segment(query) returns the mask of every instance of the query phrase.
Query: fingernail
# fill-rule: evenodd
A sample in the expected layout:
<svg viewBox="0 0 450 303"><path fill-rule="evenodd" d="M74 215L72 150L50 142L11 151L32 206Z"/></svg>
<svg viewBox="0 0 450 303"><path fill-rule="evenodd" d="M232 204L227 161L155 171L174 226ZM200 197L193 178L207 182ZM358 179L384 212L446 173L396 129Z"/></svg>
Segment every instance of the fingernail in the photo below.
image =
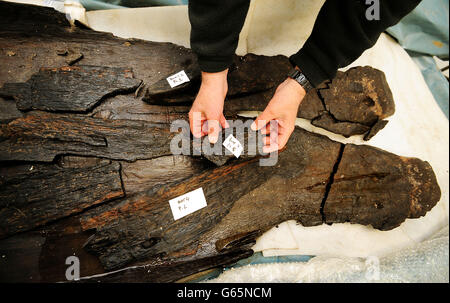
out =
<svg viewBox="0 0 450 303"><path fill-rule="evenodd" d="M217 142L218 138L215 136L209 135L208 137L211 144L215 144Z"/></svg>
<svg viewBox="0 0 450 303"><path fill-rule="evenodd" d="M274 152L278 150L278 146L271 145L269 146L264 146L263 149L263 153L269 153L267 154Z"/></svg>
<svg viewBox="0 0 450 303"><path fill-rule="evenodd" d="M258 130L257 129L256 124L254 121L251 125L251 129L254 131Z"/></svg>
<svg viewBox="0 0 450 303"><path fill-rule="evenodd" d="M225 127L228 128L230 127L228 122L226 120L225 122Z"/></svg>
<svg viewBox="0 0 450 303"><path fill-rule="evenodd" d="M270 151L268 150L271 150L267 147L263 147L263 153L270 153Z"/></svg>

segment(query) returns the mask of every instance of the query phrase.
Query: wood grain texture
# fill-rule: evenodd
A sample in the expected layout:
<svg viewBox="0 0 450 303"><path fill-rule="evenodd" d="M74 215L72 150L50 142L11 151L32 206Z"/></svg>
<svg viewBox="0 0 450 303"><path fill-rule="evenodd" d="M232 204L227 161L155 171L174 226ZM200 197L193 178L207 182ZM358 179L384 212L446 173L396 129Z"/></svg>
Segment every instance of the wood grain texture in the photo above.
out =
<svg viewBox="0 0 450 303"><path fill-rule="evenodd" d="M146 189L166 184L169 180L175 182L191 177L213 167L215 165L198 157L194 157L179 155L175 156L168 156L147 160L138 160L134 162L121 162L123 186L128 196L141 192Z"/></svg>
<svg viewBox="0 0 450 303"><path fill-rule="evenodd" d="M257 186L264 180L264 174L269 174L271 170L263 169L254 159L246 162L225 166L204 172L178 183L167 182L164 186L157 186L141 194L124 200L119 204L113 207L98 208L86 214L81 222L84 230L95 228L97 232L85 245L86 249L98 255L105 268L110 269L126 265L129 261L138 260L149 256L158 257L173 253L184 248L200 237L204 232L220 222L221 218L226 215L236 199ZM169 200L201 187L202 187L209 206L192 214L175 221L168 203ZM241 170L242 166L251 166L249 170ZM239 187L234 186L234 182L239 182Z"/></svg>
<svg viewBox="0 0 450 303"><path fill-rule="evenodd" d="M86 248L99 257L106 269L118 268L134 261L194 255L210 256L226 251L232 251L253 242L263 232L284 221L293 219L299 221L304 227L327 223L354 222L385 230L394 228L407 218L415 218L423 215L440 200L440 191L435 177L428 163L415 159L406 159L369 146L344 145L297 128L289 141L287 149L280 153L276 166L259 166L256 159L234 162L219 168L212 169L178 182L169 182L116 204L93 209L84 215L81 224L84 230L96 230L95 234L86 244ZM169 200L200 187L205 193L209 206L174 222L168 203ZM373 165L367 165L366 161L374 161ZM385 189L386 195L379 195Z"/></svg>
<svg viewBox="0 0 450 303"><path fill-rule="evenodd" d="M297 117L311 120L313 125L347 137L368 133L377 122L393 114L395 107L391 91L382 72L368 66L352 68L345 72L338 72L333 80L322 84L308 93L300 105ZM228 80L230 87L224 107L225 113L247 110L263 111L273 95L277 86L286 79L286 75L290 68L287 58L282 56L268 57L250 54L243 57L235 59L235 69L228 74ZM143 100L151 104L166 105L179 105L192 103L199 88L199 71L189 73L197 75L192 83L188 82L179 87L171 88L165 79L148 88ZM374 136L380 129L378 124L366 138L367 140ZM266 86L262 85L260 81L266 81Z"/></svg>
<svg viewBox="0 0 450 303"><path fill-rule="evenodd" d="M331 115L325 111L311 121L311 124L315 126L320 127L329 131L343 135L345 137L349 137L353 135L367 133L371 128L363 124L352 122L344 122L337 120Z"/></svg>
<svg viewBox="0 0 450 303"><path fill-rule="evenodd" d="M134 92L142 81L133 78L132 70L128 69L99 66L91 66L79 65L77 66L69 66L58 68L41 68L38 73L32 75L30 79L23 83L6 83L0 90L0 96L15 97L18 110L27 110L34 109L52 111L79 112L85 112L91 109L104 98L116 94L121 93Z"/></svg>
<svg viewBox="0 0 450 303"><path fill-rule="evenodd" d="M145 111L141 95L145 95L144 99L153 104L189 106L198 91L199 80L199 71L197 61L191 50L168 43L160 43L138 40L127 40L114 37L110 34L96 32L70 26L65 19L50 10L34 9L18 14L24 6L16 6L14 10L10 4L2 4L2 20L0 20L0 44L4 50L15 52L15 57L0 56L0 63L3 68L0 72L0 84L25 82L42 67L60 68L67 65L65 57L59 54L74 52L83 54L83 58L75 64L99 66L132 70L135 78L142 79L143 83L136 95L140 98L130 107L128 115L125 111L121 115L133 119L145 119L143 114L136 111L138 108ZM344 127L345 136L361 134L364 128L360 124L365 125L370 128L379 120L392 115L395 107L389 87L382 72L369 67L357 67L343 73L339 72L335 80L336 84L323 83L303 100L298 113L298 117L312 120L320 116L321 111L327 111L336 121L330 119L315 124L342 135L342 124L356 123L356 127ZM239 111L248 110L257 110L262 111L270 100L278 84L284 80L291 66L287 57L281 56L266 57L251 54L241 57L235 56L229 74L229 90L224 110L228 114L235 114ZM166 77L182 70L188 71L193 81L173 89L169 89ZM347 117L349 111L353 117ZM101 114L108 115L106 110ZM19 27L17 19L22 23Z"/></svg>
<svg viewBox="0 0 450 303"><path fill-rule="evenodd" d="M319 94L324 101L326 108L335 119L341 121L354 122L370 126L383 119L395 113L395 104L390 89L383 72L368 66L363 67L355 67L350 69L345 72L338 72L336 76L331 83L329 83L327 88L319 90Z"/></svg>
<svg viewBox="0 0 450 303"><path fill-rule="evenodd" d="M0 58L0 87L7 83L18 83L27 81L43 67L59 68L67 66L66 56L60 56L61 50L74 50L83 54L83 58L72 66L75 67L81 65L99 66L132 70L135 78L143 81L147 86L160 80L162 75L169 73L173 69L180 70L197 63L195 57L191 50L171 43L159 43L134 39L123 39L115 37L109 33L98 32L91 30L70 25L64 15L51 8L19 4L0 2L0 44L2 52ZM5 56L6 51L14 52L15 56Z"/></svg>
<svg viewBox="0 0 450 303"><path fill-rule="evenodd" d="M188 122L182 119L180 127L172 127L166 123L154 123L143 120L112 120L86 116L78 114L59 114L33 111L6 124L0 124L0 137L2 141L0 145L0 161L30 161L51 162L58 156L66 154L101 157L116 160L132 161L149 159L176 154L171 144L182 147L186 145L187 151L180 150L179 154L202 156L219 166L234 158L233 153L226 151L222 143L229 134L227 130L220 132L221 138L216 144L210 144L207 137L199 139L192 139ZM247 127L237 134L237 130L234 134L245 148L240 158L246 159L261 155L265 155L262 151L262 136L253 131L249 130L250 123L247 123Z"/></svg>
<svg viewBox="0 0 450 303"><path fill-rule="evenodd" d="M347 222L369 225L381 230L390 230L400 225L407 218L418 218L425 215L440 199L441 193L436 178L429 163L418 159L401 157L373 147L348 144L344 150L324 207L324 217L326 223Z"/></svg>
<svg viewBox="0 0 450 303"><path fill-rule="evenodd" d="M267 56L248 54L244 56L234 56L233 61L231 65L227 76L228 86L227 98L230 98L263 92L275 88L285 79L287 74L292 67L285 56ZM166 79L169 75L163 75L160 81L148 86L143 100L151 104L162 105L188 103L192 103L198 91L201 81L201 73L197 64L186 67L185 72L191 81L172 88ZM180 71L173 70L173 74Z"/></svg>
<svg viewBox="0 0 450 303"><path fill-rule="evenodd" d="M120 164L105 164L86 169L64 169L54 165L41 165L37 164L3 167L0 170L0 239L18 232L29 230L47 223L82 211L87 208L124 195L121 184L120 175Z"/></svg>
<svg viewBox="0 0 450 303"><path fill-rule="evenodd" d="M210 269L212 264L217 268L224 267L245 258L250 257L253 253L252 249L241 250L229 252L210 257L199 258L195 260L181 260L168 262L164 262L161 264L151 264L125 268L123 270L111 272L100 276L85 277L79 283L96 283L100 282L105 283L111 283L116 282L125 283L129 282L134 283L138 282L139 283L147 282L154 283L162 283L175 282L192 274Z"/></svg>
<svg viewBox="0 0 450 303"><path fill-rule="evenodd" d="M43 112L31 112L22 118L17 119L5 124L0 124L0 136L3 140L0 146L0 160L8 161L12 160L35 161L52 162L57 155L68 154L87 156L94 156L120 160L134 161L140 159L148 159L171 154L170 149L170 142L176 133L170 131L168 126L157 125L143 121L121 120L108 120L80 115L55 114Z"/></svg>
<svg viewBox="0 0 450 303"><path fill-rule="evenodd" d="M0 50L13 52L15 56L0 56L0 83L24 83L44 67L51 67L59 74L69 62L74 69L95 66L105 70L133 70L134 76L144 82L134 93L110 95L111 86L100 94L102 99L83 113L70 111L71 104L86 104L81 100L65 100L67 113L55 113L45 105L57 100L35 99L33 104L41 103L46 111L18 111L14 101L7 98L0 99L0 170L0 248L0 281L64 281L67 255L80 256L82 276L89 276L85 281L167 282L174 281L197 272L231 263L252 253L251 248L257 237L270 228L286 220L296 220L304 226L345 222L369 225L381 230L393 229L407 218L424 216L440 200L440 190L431 166L420 159L401 157L379 149L362 145L345 145L297 127L274 166L260 166L263 154L248 155L252 143L245 143L252 132L244 132L244 153L241 157L214 155L172 155L169 144L181 131L170 132L170 124L178 119L186 121L195 86L188 85L180 91L166 90L165 76L180 70L195 71L197 64L191 50L168 43L157 43L139 40L127 40L69 25L63 15L47 8L0 2ZM331 83L324 83L307 95L297 115L332 131L346 135L365 132L369 137L385 125L384 118L393 113L393 101L382 73L369 67L359 67L339 74ZM286 56L268 57L249 55L234 58L235 63L230 71L230 90L225 105L225 114L234 120L239 110L263 110L290 66ZM200 187L204 190L208 206L174 222L168 201ZM157 86L163 95L153 96L153 105L142 101L143 94ZM197 147L189 135L189 148Z"/></svg>

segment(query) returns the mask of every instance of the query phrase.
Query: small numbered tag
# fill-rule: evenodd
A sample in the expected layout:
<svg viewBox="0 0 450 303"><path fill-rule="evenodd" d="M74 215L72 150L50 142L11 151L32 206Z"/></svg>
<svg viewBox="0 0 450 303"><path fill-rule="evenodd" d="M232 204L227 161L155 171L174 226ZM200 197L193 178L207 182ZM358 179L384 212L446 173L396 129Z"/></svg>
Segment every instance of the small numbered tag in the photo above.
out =
<svg viewBox="0 0 450 303"><path fill-rule="evenodd" d="M206 200L202 188L200 188L195 190L171 200L169 202L172 212L175 221L202 208L207 206Z"/></svg>
<svg viewBox="0 0 450 303"><path fill-rule="evenodd" d="M237 159L240 156L243 150L243 146L241 144L234 136L230 134L227 138L223 143L223 144L227 150L228 149Z"/></svg>
<svg viewBox="0 0 450 303"><path fill-rule="evenodd" d="M184 70L181 71L168 77L167 80L172 89L173 88L177 86L190 81L187 75Z"/></svg>

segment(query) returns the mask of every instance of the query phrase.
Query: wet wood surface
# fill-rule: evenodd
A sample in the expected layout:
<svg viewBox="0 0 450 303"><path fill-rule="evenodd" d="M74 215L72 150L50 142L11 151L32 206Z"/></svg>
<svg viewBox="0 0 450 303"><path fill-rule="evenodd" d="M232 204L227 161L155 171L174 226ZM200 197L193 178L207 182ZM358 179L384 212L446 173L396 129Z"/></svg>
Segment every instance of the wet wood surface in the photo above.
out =
<svg viewBox="0 0 450 303"><path fill-rule="evenodd" d="M249 131L245 131L243 156L173 155L169 144L181 131L170 131L170 124L178 119L186 121L190 103L195 95L197 62L190 50L173 44L121 39L108 34L70 26L63 15L48 8L0 2L0 66L0 83L3 92L0 101L0 270L0 281L65 281L66 257L74 255L80 258L81 282L172 282L205 270L228 265L252 254L251 248L257 237L274 226L287 220L296 220L304 226L347 222L368 225L384 231L395 228L408 218L417 218L426 214L440 199L440 190L431 166L420 159L402 157L370 146L345 145L297 127L284 150L279 152L275 166L261 166L260 161L272 155L248 155L252 143L248 143ZM311 120L313 124L347 136L357 133L371 136L385 125L384 119L393 114L394 106L384 75L371 67L359 67L337 75L336 79L312 91L302 104L298 116ZM248 55L236 58L230 73L230 89L225 106L225 114L234 120L239 110L263 110L274 90L291 66L284 56L269 57ZM85 84L92 82L90 94L75 94L70 98L44 94L50 83L33 82L36 94L25 98L17 88L45 70L60 74L63 70L79 71L87 66L106 72L102 81L95 73L81 74ZM205 194L208 206L178 220L174 220L167 201L201 187ZM177 90L170 90L163 81L168 75L183 69L195 80ZM56 87L65 87L63 76ZM72 80L72 88L79 84Z"/></svg>
<svg viewBox="0 0 450 303"><path fill-rule="evenodd" d="M391 91L382 72L368 66L352 68L345 72L338 72L334 79L322 84L308 93L300 105L297 116L310 120L313 125L347 137L364 134L371 133L364 138L368 140L384 127L387 121L383 119L392 115L395 110L395 106ZM225 113L246 110L263 111L273 95L277 86L285 79L290 67L287 58L282 56L268 57L249 54L236 61L228 76L228 80L230 87L224 107ZM171 88L164 78L155 85L149 86L143 100L151 104L164 105L188 104L192 103L199 88L199 80L181 85L182 88ZM266 73L270 75L267 80L260 76ZM266 86L259 84L262 80L268 81ZM250 83L256 83L252 90ZM195 92L188 95L187 91ZM265 66L266 71L260 69ZM384 123L376 123L383 120ZM237 85L242 82L242 86Z"/></svg>
<svg viewBox="0 0 450 303"><path fill-rule="evenodd" d="M81 212L85 209L119 197L124 196L120 178L120 166L117 162L113 164L101 164L97 166L85 169L81 168L72 168L64 169L54 165L43 165L37 164L2 167L0 171L0 238L31 229L64 217Z"/></svg>
<svg viewBox="0 0 450 303"><path fill-rule="evenodd" d="M70 27L64 16L54 17L54 13L36 8L25 10L19 16L12 6L3 5L0 35L0 41L6 55L0 57L0 87L6 83L25 83L38 74L41 68L67 68L67 57L60 54L82 53L83 57L72 66L90 65L105 68L120 69L133 72L134 79L127 79L132 82L142 80L143 84L137 91L138 95L151 104L188 105L193 101L198 88L199 71L197 62L191 50L169 43L157 43L139 40L127 40L115 38L110 34L102 33ZM324 83L305 98L299 110L298 117L314 120L319 117L321 108L334 118L315 123L315 125L346 136L363 134L377 122L393 114L395 106L389 87L382 72L369 67L358 67L343 73L339 72L334 80L337 84ZM287 57L281 56L267 57L250 54L243 57L236 56L229 75L229 91L224 111L235 113L242 110L263 110L271 98L277 85L283 81L291 67ZM67 98L53 106L65 111L83 111L92 107L95 102L86 100L74 102ZM172 90L165 79L169 76L184 69L192 77L192 81ZM13 97L20 100L20 94L9 88L7 84L0 103L7 104L4 99ZM32 107L33 102L27 100L24 108ZM94 91L96 87L94 83L89 89ZM143 114L134 111L135 116ZM353 117L346 117L350 111ZM11 112L12 118L18 114ZM35 107L42 109L42 104ZM350 123L357 123L356 128ZM318 104L319 99L323 105Z"/></svg>
<svg viewBox="0 0 450 303"><path fill-rule="evenodd" d="M102 66L86 66L78 65L78 66L55 68L42 68L26 82L22 83L6 83L0 90L0 96L11 97L15 97L17 108L24 111L32 109L54 111L62 111L85 112L92 108L105 97L120 93L134 92L142 81L133 78L132 70L127 69L106 67Z"/></svg>

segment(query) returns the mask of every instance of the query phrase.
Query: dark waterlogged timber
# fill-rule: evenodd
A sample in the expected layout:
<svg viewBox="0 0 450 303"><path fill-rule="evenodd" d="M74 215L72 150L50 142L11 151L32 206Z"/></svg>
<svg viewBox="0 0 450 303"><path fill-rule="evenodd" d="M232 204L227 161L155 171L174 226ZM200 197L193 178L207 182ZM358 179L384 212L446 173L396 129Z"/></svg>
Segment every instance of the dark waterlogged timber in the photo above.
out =
<svg viewBox="0 0 450 303"><path fill-rule="evenodd" d="M93 76L91 95L76 94L69 98L43 99L50 86L34 81L35 98L23 98L6 84L0 104L0 238L0 281L65 281L66 257L76 255L80 260L81 282L171 282L211 268L224 266L250 256L255 239L265 231L286 220L296 220L304 226L345 222L368 225L381 230L389 230L398 226L407 218L417 218L426 214L440 199L440 190L431 166L426 161L398 156L370 146L345 145L296 127L285 149L279 153L275 166L260 166L260 160L269 158L259 153L249 156L248 131L244 133L244 154L237 160L234 156L206 155L202 152L197 156L171 154L170 144L182 131L170 131L171 122L186 120L198 76L196 61L190 50L172 44L120 39L108 34L70 26L62 15L49 8L0 2L0 48L9 54L0 56L0 83L25 83L34 77L42 80L42 67L58 74L60 88L71 78L59 75L70 62L71 72L89 65L105 72L103 80L95 73L81 73L87 84ZM315 124L346 135L358 132L371 136L385 125L384 118L393 113L394 105L383 73L369 67L359 67L340 74L330 83L326 83L309 93L298 114ZM225 114L234 120L238 110L263 110L274 90L290 68L287 58L248 55L236 58L230 73L230 89L225 106ZM208 206L177 220L173 219L168 200L202 187ZM168 90L162 78L183 69L192 76L193 81L177 90ZM262 65L270 65L270 74L254 79L251 72ZM197 146L188 138L191 152ZM117 77L109 77L111 71L117 72ZM158 88L159 94L150 95Z"/></svg>
<svg viewBox="0 0 450 303"><path fill-rule="evenodd" d="M37 227L72 214L81 212L85 209L112 199L124 196L120 178L120 165L116 163L104 163L87 169L83 168L62 168L55 165L32 164L0 167L0 238Z"/></svg>
<svg viewBox="0 0 450 303"><path fill-rule="evenodd" d="M99 66L85 66L79 65L57 68L42 68L25 83L5 83L0 92L0 96L14 96L16 100L16 105L19 110L28 110L33 109L53 111L64 111L85 112L92 108L106 96L126 92L134 92L142 81L133 78L132 71L128 69Z"/></svg>
<svg viewBox="0 0 450 303"><path fill-rule="evenodd" d="M142 99L153 105L168 105L181 108L173 111L187 110L198 90L200 73L196 59L191 50L168 43L158 43L139 40L124 40L108 34L71 27L63 16L51 11L44 11L39 8L15 9L10 4L3 4L0 37L2 47L10 56L0 56L1 69L0 74L0 98L1 107L7 107L8 98L16 99L18 108L22 110L36 109L63 112L87 112L105 98L139 88L136 92L138 96L144 95ZM357 67L344 72L339 72L331 83L324 83L305 97L299 109L298 117L311 120L314 125L345 136L365 134L378 122L394 114L394 102L383 72L369 67ZM291 68L288 58L284 56L260 56L249 54L243 57L235 56L229 75L229 88L224 112L233 113L245 110L263 111L276 89ZM192 81L171 89L165 78L184 69ZM141 115L148 109L141 105L128 104L128 112L121 115ZM66 54L83 53L83 57L71 66L67 66ZM377 128L373 129L369 138L379 130L381 124L377 124ZM17 112L10 111L11 117L17 117ZM139 99L129 103L141 103ZM6 114L2 119L9 119ZM19 16L17 10L22 10Z"/></svg>
<svg viewBox="0 0 450 303"><path fill-rule="evenodd" d="M297 116L310 120L313 125L323 128L346 137L363 134L370 132L364 139L368 140L386 125L387 121L383 119L392 115L396 109L390 89L382 72L369 66L352 68L345 72L338 72L335 78L330 82L326 82L309 92L301 103ZM280 56L272 57L258 56L249 54L236 60L228 76L228 81L231 85L224 107L225 112L235 112L245 110L263 111L273 95L277 85L285 79L290 66L286 57ZM171 88L165 79L152 86L149 86L143 100L150 104L167 105L190 103L194 100L199 87L197 82L183 84L181 88ZM276 67L279 71L266 70L272 77L266 80L268 84L264 89L258 82L263 71L259 73L252 70L267 66L272 68ZM232 85L239 82L243 82L242 91L238 93ZM251 83L256 83L253 91L249 88ZM186 96L186 90L196 92Z"/></svg>
<svg viewBox="0 0 450 303"><path fill-rule="evenodd" d="M415 159L406 159L372 147L341 144L297 128L289 142L289 146L281 153L275 166L260 166L256 160L236 161L219 168L215 168L179 182L169 183L152 189L129 199L124 199L117 205L110 204L88 211L81 220L81 225L84 230L96 229L96 233L86 244L87 249L98 256L106 268L114 269L136 259L169 256L184 247L194 247L188 254L203 253L213 254L222 251L237 249L242 244L252 243L262 232L284 221L293 219L299 221L304 227L327 223L351 222L367 225L383 230L388 230L398 226L407 218L416 218L425 214L440 199L440 191L433 172L428 163ZM203 188L209 206L175 222L167 205L167 201L199 187ZM366 161L372 161L373 165L367 165ZM346 159L356 159L351 162Z"/></svg>
<svg viewBox="0 0 450 303"><path fill-rule="evenodd" d="M257 236L266 230L286 220L295 219L307 227L324 223L351 222L371 225L382 230L387 230L396 227L408 217L415 218L425 214L439 200L440 192L430 166L425 162L415 159L404 158L367 146L344 145L297 128L288 148L280 154L276 167L262 167L254 160L238 161L219 168L210 167L187 178L158 185L129 197L122 198L87 211L79 216L80 232L91 233L90 237L77 244L97 256L106 270L116 269L139 262L158 263L152 266L164 266L182 261L189 263L187 275L195 272L196 260L207 258L212 261L217 256L250 248ZM175 222L166 201L202 186L209 206ZM154 271L152 275L147 274L147 279L158 281L182 278L179 274L172 276L159 276ZM91 279L112 281L124 275L127 271ZM60 244L73 245L71 236L59 238ZM364 159L372 159L373 165L368 166ZM360 158L361 162L349 161ZM382 190L386 195L379 196Z"/></svg>
<svg viewBox="0 0 450 303"><path fill-rule="evenodd" d="M28 161L51 162L58 156L69 154L79 156L93 156L117 160L131 161L152 159L177 153L171 144L180 145L179 154L187 154L197 156L203 156L217 165L222 165L235 156L229 152L225 153L225 147L221 145L228 135L228 129L221 132L221 139L214 145L209 144L208 138L192 139L188 122L184 120L179 120L172 126L166 123L154 123L146 121L118 119L114 120L93 117L77 114L57 114L45 112L33 111L7 123L0 124L0 135L3 139L0 146L0 161ZM241 123L241 125L247 125L238 136L237 131L230 133L235 135L242 141L249 142L245 146L241 158L247 158L259 155L265 155L262 151L262 137L253 131L249 131L251 121ZM188 149L183 151L183 145Z"/></svg>

